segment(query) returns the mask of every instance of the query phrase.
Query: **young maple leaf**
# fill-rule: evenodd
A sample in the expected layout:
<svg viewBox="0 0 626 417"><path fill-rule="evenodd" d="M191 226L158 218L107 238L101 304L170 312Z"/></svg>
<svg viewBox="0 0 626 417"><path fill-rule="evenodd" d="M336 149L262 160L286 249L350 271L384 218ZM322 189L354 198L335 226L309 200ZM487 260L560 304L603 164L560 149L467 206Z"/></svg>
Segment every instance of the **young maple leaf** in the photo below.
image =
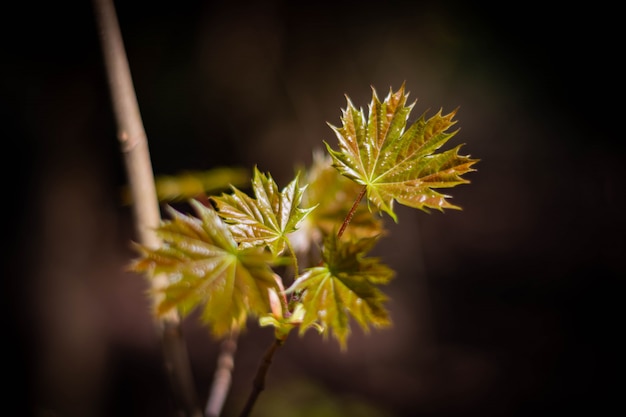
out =
<svg viewBox="0 0 626 417"><path fill-rule="evenodd" d="M334 232L326 237L322 254L324 263L320 266L307 269L285 292L303 291L301 302L306 310L302 321L300 334L317 322L322 324L325 336L330 328L342 349L346 348L347 339L350 333L350 314L365 331L369 331L369 326L383 327L392 324L387 311L383 305L388 297L376 287L380 284L386 284L394 277L394 271L381 263L378 258L365 258L366 253L370 251L379 237L339 240Z"/></svg>
<svg viewBox="0 0 626 417"><path fill-rule="evenodd" d="M163 221L156 232L164 243L159 249L151 249L141 245L136 245L141 256L130 265L131 271L147 273L148 277L166 273L170 283L161 290L166 294L163 300L157 307L157 316L177 307L183 317L199 306L203 308L201 317L209 326L216 337L221 337L234 328L243 328L249 314L259 316L266 314L270 307L268 295L270 289L277 291L281 288L277 283L275 275L269 266L272 256L261 248L240 248L227 227L212 208L203 205L194 199L190 201L198 217L192 217L167 206L171 219Z"/></svg>
<svg viewBox="0 0 626 417"><path fill-rule="evenodd" d="M461 176L470 171L475 171L470 167L479 160L457 155L461 145L442 153L433 153L459 131L446 132L456 122L452 121L455 111L443 116L440 112L428 119L423 115L406 130L408 117L415 103L405 107L407 96L403 85L395 93L391 90L383 102L379 100L374 89L367 119L362 109L357 110L347 96L347 108L342 111L342 128L330 125L339 140L339 151L333 150L328 143L324 142L333 160L333 165L345 176L366 187L368 199L379 209L387 213L397 222L393 207L394 200L401 204L427 211L427 208L442 209L461 209L446 200L449 196L438 193L433 188L451 187L470 182Z"/></svg>
<svg viewBox="0 0 626 417"><path fill-rule="evenodd" d="M267 245L272 253L276 256L283 252L288 242L288 234L295 231L303 220L316 206L306 209L299 207L305 187L299 187L299 174L280 193L276 184L270 175L264 175L255 166L252 182L253 191L256 199L250 197L235 187L232 187L233 194L223 194L218 197L212 197L218 209L218 214L230 227L235 240L245 247Z"/></svg>

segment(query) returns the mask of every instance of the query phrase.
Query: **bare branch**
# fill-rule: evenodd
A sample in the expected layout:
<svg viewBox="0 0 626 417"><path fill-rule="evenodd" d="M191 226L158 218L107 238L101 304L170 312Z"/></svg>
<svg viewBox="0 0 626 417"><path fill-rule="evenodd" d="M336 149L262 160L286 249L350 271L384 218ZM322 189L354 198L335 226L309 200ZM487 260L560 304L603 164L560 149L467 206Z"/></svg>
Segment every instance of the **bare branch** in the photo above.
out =
<svg viewBox="0 0 626 417"><path fill-rule="evenodd" d="M274 355L278 348L283 344L284 340L275 339L271 346L267 350L264 355L257 371L257 373L253 381L253 387L243 410L240 415L240 417L248 417L250 414L259 395L265 388L265 380Z"/></svg>
<svg viewBox="0 0 626 417"><path fill-rule="evenodd" d="M234 366L234 358L237 347L237 340L239 333L237 330L233 330L228 338L222 342L221 352L217 362L217 367L215 372L210 394L206 405L205 412L205 417L218 417L222 410L226 398L230 389L232 377L232 373Z"/></svg>
<svg viewBox="0 0 626 417"><path fill-rule="evenodd" d="M117 135L123 155L132 198L135 230L139 242L149 247L156 248L162 244L155 231L160 222L160 213L146 135L143 125L118 22L114 5L112 0L93 0L96 20L98 27L113 109L118 131ZM175 310L168 315L162 318L157 326L162 338L165 366L179 407L183 409L186 416L198 417L202 415L198 407L186 349L180 327L180 318ZM167 285L167 277L163 275L151 281L155 296L153 300L155 307L161 301L159 289Z"/></svg>

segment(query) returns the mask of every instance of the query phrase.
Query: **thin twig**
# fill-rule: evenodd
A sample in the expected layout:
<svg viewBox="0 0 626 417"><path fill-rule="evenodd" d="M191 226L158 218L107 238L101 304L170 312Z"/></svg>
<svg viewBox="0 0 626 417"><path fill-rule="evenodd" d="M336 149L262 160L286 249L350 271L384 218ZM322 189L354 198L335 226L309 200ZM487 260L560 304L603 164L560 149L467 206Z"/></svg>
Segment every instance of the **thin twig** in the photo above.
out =
<svg viewBox="0 0 626 417"><path fill-rule="evenodd" d="M205 410L205 417L219 417L223 407L226 398L230 389L232 378L232 373L234 366L234 358L237 347L237 339L240 332L233 330L228 338L222 342L220 355L219 355L212 385L210 393Z"/></svg>
<svg viewBox="0 0 626 417"><path fill-rule="evenodd" d="M93 0L95 15L99 33L112 104L118 131L118 137L123 155L130 189L132 196L135 231L138 241L147 247L158 248L162 243L155 232L161 219L146 135L143 125L118 22L114 5L112 0ZM180 318L175 310L168 315L161 318L157 327L162 339L165 367L168 373L177 407L182 409L185 416L198 417L202 415L196 404L195 392L186 349L180 327ZM161 300L159 290L167 284L167 277L161 274L152 281L155 307Z"/></svg>
<svg viewBox="0 0 626 417"><path fill-rule="evenodd" d="M253 388L250 394L243 410L240 415L240 417L247 417L249 416L258 397L265 387L265 379L274 354L277 350L283 344L284 340L276 339L275 340L265 353L256 375L253 381Z"/></svg>
<svg viewBox="0 0 626 417"><path fill-rule="evenodd" d="M353 205L350 210L341 226L340 230L338 231L337 238L341 238L345 230L350 222L367 190L367 186L363 186Z"/></svg>

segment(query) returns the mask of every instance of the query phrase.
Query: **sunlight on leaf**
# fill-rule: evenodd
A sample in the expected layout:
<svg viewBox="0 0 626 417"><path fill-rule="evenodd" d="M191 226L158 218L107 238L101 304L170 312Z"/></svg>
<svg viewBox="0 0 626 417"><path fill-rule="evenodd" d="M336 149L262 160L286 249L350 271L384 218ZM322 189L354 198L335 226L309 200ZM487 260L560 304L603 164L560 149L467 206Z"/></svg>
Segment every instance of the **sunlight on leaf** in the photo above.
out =
<svg viewBox="0 0 626 417"><path fill-rule="evenodd" d="M447 201L448 195L437 193L433 188L451 187L470 182L461 175L474 170L471 166L479 160L457 154L461 145L442 153L434 153L459 131L448 132L449 128L456 123L453 119L456 110L444 116L441 111L427 120L424 114L406 130L407 122L414 103L406 107L407 96L404 83L396 93L391 90L383 102L379 100L374 88L367 118L362 108L358 111L347 97L347 108L342 111L342 127L331 126L339 141L339 151L334 150L325 142L326 147L333 160L333 164L341 174L367 187L367 197L378 209L387 213L397 222L397 218L393 208L394 202L426 211L430 208L439 209L461 209Z"/></svg>
<svg viewBox="0 0 626 417"><path fill-rule="evenodd" d="M157 315L162 315L171 309L178 308L184 317L197 307L202 308L201 316L216 337L225 336L232 328L243 328L249 315L259 316L267 313L270 307L268 296L269 289L279 289L276 276L268 265L272 258L270 254L260 248L239 248L228 228L211 207L207 207L192 199L191 204L196 213L197 217L187 215L167 207L171 220L164 220L156 231L164 243L160 248L153 250L141 245L136 245L141 256L130 265L130 270L146 273L149 277L162 273L169 277L169 285L162 290L166 297L157 308Z"/></svg>
<svg viewBox="0 0 626 417"><path fill-rule="evenodd" d="M283 252L288 242L287 235L295 231L303 220L316 206L304 209L300 205L305 187L300 187L298 174L280 193L277 185L269 174L265 175L255 167L252 183L253 192L256 198L252 198L235 187L232 187L232 194L225 193L218 197L212 197L216 204L219 216L230 226L233 236L244 248L262 245L266 245L276 257Z"/></svg>

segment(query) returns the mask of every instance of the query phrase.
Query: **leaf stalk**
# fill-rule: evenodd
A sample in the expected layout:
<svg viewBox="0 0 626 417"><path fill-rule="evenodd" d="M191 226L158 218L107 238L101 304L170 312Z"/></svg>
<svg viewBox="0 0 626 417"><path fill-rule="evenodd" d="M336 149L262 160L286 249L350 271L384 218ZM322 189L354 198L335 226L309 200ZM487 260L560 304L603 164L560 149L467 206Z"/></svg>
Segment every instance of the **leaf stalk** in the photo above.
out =
<svg viewBox="0 0 626 417"><path fill-rule="evenodd" d="M351 208L341 226L337 234L338 240L342 236L355 213L367 190L367 186L363 186L360 192Z"/></svg>

